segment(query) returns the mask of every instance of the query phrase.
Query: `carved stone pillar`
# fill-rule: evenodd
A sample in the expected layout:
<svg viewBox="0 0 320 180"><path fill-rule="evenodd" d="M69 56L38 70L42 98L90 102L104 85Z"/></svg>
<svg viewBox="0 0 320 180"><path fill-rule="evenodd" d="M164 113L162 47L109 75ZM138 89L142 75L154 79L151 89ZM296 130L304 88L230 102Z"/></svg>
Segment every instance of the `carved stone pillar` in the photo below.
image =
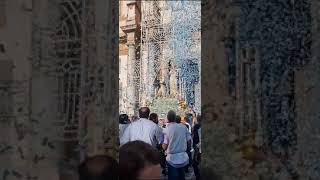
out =
<svg viewBox="0 0 320 180"><path fill-rule="evenodd" d="M140 72L139 72L135 70L140 68L138 67L139 63L136 61L138 61L137 52L139 50L138 45L140 37L140 12L141 2L133 1L128 1L127 3L128 9L126 23L125 25L121 27L121 28L125 34L126 32L127 38L127 45L129 50L128 55L128 86L127 90L128 102L128 106L127 113L130 115L136 114L139 104L139 86Z"/></svg>
<svg viewBox="0 0 320 180"><path fill-rule="evenodd" d="M135 56L135 48L134 44L130 44L128 45L129 49L128 66L128 85L127 92L129 104L128 108L129 114L134 114L134 109L136 105L135 103L136 101L136 96L135 98L136 90L137 90L134 81L134 75L135 63L136 59Z"/></svg>

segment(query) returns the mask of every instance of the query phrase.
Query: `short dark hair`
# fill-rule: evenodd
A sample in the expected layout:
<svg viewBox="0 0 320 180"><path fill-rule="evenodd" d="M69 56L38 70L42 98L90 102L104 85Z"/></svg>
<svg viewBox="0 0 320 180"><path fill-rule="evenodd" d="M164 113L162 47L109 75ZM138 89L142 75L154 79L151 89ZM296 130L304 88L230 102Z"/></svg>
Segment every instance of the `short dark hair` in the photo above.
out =
<svg viewBox="0 0 320 180"><path fill-rule="evenodd" d="M176 115L175 111L171 110L170 110L167 115L167 118L168 122L176 122Z"/></svg>
<svg viewBox="0 0 320 180"><path fill-rule="evenodd" d="M155 113L151 113L149 119L153 121L154 123L158 124L158 115Z"/></svg>
<svg viewBox="0 0 320 180"><path fill-rule="evenodd" d="M127 124L129 121L129 116L126 114L121 114L119 117L119 123L122 124Z"/></svg>
<svg viewBox="0 0 320 180"><path fill-rule="evenodd" d="M176 123L181 123L181 118L178 114L176 117Z"/></svg>
<svg viewBox="0 0 320 180"><path fill-rule="evenodd" d="M158 151L150 145L142 141L131 141L121 146L119 154L119 161L120 167L119 165L120 175L120 180L137 180L139 175L139 174L143 168L151 164L156 165L160 164L160 155Z"/></svg>
<svg viewBox="0 0 320 180"><path fill-rule="evenodd" d="M113 158L109 156L103 155L99 155L91 157L90 157L86 159L83 163L81 163L78 169L79 175L79 180L104 180L108 179L113 180L117 180L119 176L118 172L118 162Z"/></svg>
<svg viewBox="0 0 320 180"><path fill-rule="evenodd" d="M148 107L143 107L139 109L139 117L142 118L149 118L150 110Z"/></svg>

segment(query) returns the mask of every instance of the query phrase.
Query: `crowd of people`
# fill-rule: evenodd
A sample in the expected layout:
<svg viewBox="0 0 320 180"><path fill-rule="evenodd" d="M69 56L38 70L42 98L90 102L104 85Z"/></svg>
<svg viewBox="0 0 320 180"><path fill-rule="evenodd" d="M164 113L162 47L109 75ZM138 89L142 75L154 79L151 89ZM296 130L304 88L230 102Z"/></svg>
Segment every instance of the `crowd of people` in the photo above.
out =
<svg viewBox="0 0 320 180"><path fill-rule="evenodd" d="M201 116L194 113L188 114L184 117L178 116L175 111L169 111L165 120L159 118L156 113L150 113L149 107L143 107L139 109L139 117L130 117L124 113L119 116L119 131L120 145L119 162L107 156L97 156L86 159L79 167L80 180L100 180L104 179L136 180L152 180L160 179L161 173L170 180L185 180L185 173L193 169L196 180L200 180L199 164L201 159Z"/></svg>
<svg viewBox="0 0 320 180"><path fill-rule="evenodd" d="M197 180L201 179L200 178L199 166L201 151L201 116L194 113L181 117L177 115L175 111L169 111L167 115L166 120L160 119L156 113L150 113L150 109L147 107L142 107L139 111L139 119L129 120L129 117L125 114L120 114L120 145L121 147L130 142L141 141L150 145L158 152L160 160L160 165L162 170L162 174L168 176L168 180L181 180L185 179L185 173L189 171L192 167ZM144 151L140 151L140 153L144 153ZM120 154L120 160L121 158L121 152Z"/></svg>

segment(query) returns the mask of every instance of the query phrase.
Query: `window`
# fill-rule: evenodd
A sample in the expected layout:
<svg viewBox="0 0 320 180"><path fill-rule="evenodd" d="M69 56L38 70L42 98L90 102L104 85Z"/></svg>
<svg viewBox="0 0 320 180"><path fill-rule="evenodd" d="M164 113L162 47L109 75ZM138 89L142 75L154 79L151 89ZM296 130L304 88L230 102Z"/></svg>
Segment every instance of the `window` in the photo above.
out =
<svg viewBox="0 0 320 180"><path fill-rule="evenodd" d="M10 99L10 95L8 89L3 87L0 87L0 117L6 117L10 115L11 114L10 109L10 104L11 106Z"/></svg>
<svg viewBox="0 0 320 180"><path fill-rule="evenodd" d="M7 82L12 80L12 71L13 65L12 61L8 60L0 60L0 85L2 81L3 82Z"/></svg>
<svg viewBox="0 0 320 180"><path fill-rule="evenodd" d="M233 39L229 39L226 45L227 50L228 66L228 73L229 77L228 82L229 80L229 94L233 97L235 98L236 92L236 59L236 55L235 40Z"/></svg>
<svg viewBox="0 0 320 180"><path fill-rule="evenodd" d="M5 49L4 44L0 44L0 53L5 53Z"/></svg>
<svg viewBox="0 0 320 180"><path fill-rule="evenodd" d="M5 26L6 24L6 4L5 0L0 0L0 28Z"/></svg>
<svg viewBox="0 0 320 180"><path fill-rule="evenodd" d="M80 93L81 71L80 67L81 49L81 12L81 5L80 1L73 1L63 1L60 3L61 9L60 25L57 26L55 35L52 37L54 41L55 49L55 57L58 59L57 64L58 77L59 85L59 101L58 106L60 118L59 119L59 125L63 128L64 132L64 140L69 141L76 141L78 138L78 128L80 116Z"/></svg>
<svg viewBox="0 0 320 180"><path fill-rule="evenodd" d="M80 74L76 63L73 64L69 62L64 65L64 75L61 80L62 80L63 86L62 90L63 90L61 95L63 98L63 105L62 112L64 115L66 122L67 125L73 125L78 123L79 117L79 104L80 96L79 92L80 86Z"/></svg>
<svg viewBox="0 0 320 180"><path fill-rule="evenodd" d="M4 60L0 60L0 118L5 118L11 115L12 115L12 99L9 91L9 87L7 83L5 83L12 80L12 65L13 67L12 61Z"/></svg>

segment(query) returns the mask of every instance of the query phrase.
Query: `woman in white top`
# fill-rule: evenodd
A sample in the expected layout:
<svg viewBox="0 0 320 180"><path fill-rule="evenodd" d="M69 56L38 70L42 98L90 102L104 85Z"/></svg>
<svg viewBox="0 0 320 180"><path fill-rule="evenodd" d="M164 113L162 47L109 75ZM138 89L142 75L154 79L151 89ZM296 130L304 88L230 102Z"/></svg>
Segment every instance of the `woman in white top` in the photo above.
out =
<svg viewBox="0 0 320 180"><path fill-rule="evenodd" d="M127 114L121 114L119 117L119 138L121 139L122 136L125 130L129 125L129 122L130 124L129 118Z"/></svg>

